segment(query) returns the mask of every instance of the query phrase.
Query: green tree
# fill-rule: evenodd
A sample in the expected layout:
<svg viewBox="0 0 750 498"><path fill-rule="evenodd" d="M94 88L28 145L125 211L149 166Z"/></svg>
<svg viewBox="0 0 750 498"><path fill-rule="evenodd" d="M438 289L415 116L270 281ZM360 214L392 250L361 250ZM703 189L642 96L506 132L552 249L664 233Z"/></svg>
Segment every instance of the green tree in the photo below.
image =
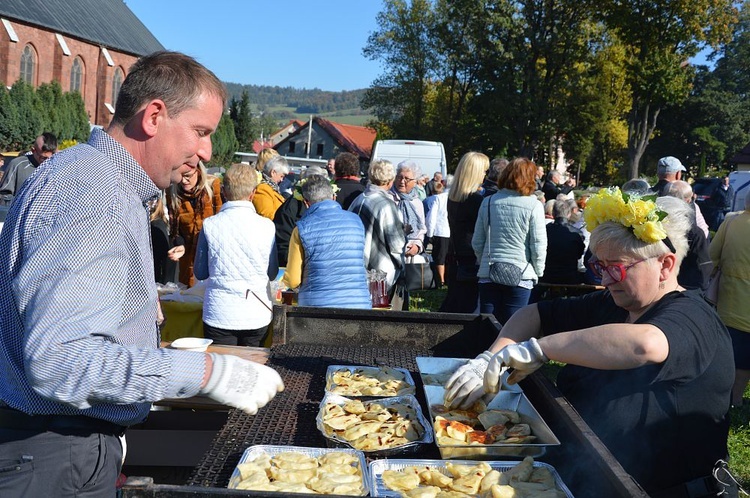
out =
<svg viewBox="0 0 750 498"><path fill-rule="evenodd" d="M17 109L15 103L12 99L5 85L0 85L0 151L12 151L19 150L20 146L20 136L18 132L19 128L19 119Z"/></svg>
<svg viewBox="0 0 750 498"><path fill-rule="evenodd" d="M378 31L371 33L362 54L368 59L382 62L386 72L375 80L362 99L362 106L373 110L378 119L388 123L395 136L419 139L429 137L425 135L426 100L437 63L433 37L435 17L430 0L412 0L409 4L404 0L385 0L383 9L377 16Z"/></svg>
<svg viewBox="0 0 750 498"><path fill-rule="evenodd" d="M18 137L20 149L24 149L30 146L38 135L43 132L44 120L43 118L44 112L39 111L38 98L32 86L19 79L10 89L10 97L16 107L18 116Z"/></svg>
<svg viewBox="0 0 750 498"><path fill-rule="evenodd" d="M234 125L234 130L239 148L244 151L251 150L252 143L254 138L253 127L250 105L249 95L247 91L243 90L240 100L232 98L229 109L229 115Z"/></svg>
<svg viewBox="0 0 750 498"><path fill-rule="evenodd" d="M66 129L66 134L63 138L69 138L78 141L79 143L87 141L90 134L90 121L82 96L77 92L68 92L63 95L62 101L65 112L64 120Z"/></svg>
<svg viewBox="0 0 750 498"><path fill-rule="evenodd" d="M594 55L597 48L595 41L601 34L593 20L590 2L570 0L528 0L523 2L493 2L496 15L485 31L488 35L486 54L482 62L481 79L481 91L473 105L479 123L492 126L485 143L506 145L511 154L525 155L549 166L555 161L554 152L559 142L585 156L591 146L594 124L599 113L591 108L600 97L590 91Z"/></svg>
<svg viewBox="0 0 750 498"><path fill-rule="evenodd" d="M640 161L656 128L659 115L664 107L673 104L679 104L687 98L693 77L693 69L685 62L697 53L703 44L715 46L728 39L736 14L732 0L695 0L688 2L680 0L634 0L627 2L616 0L602 0L597 2L601 18L612 34L622 42L627 51L626 73L628 84L632 90L633 100L628 116L628 163L629 177L638 177Z"/></svg>
<svg viewBox="0 0 750 498"><path fill-rule="evenodd" d="M438 0L435 9L434 45L439 63L436 69L438 83L435 90L435 102L432 123L436 138L442 141L455 158L461 155L468 144L474 143L479 139L477 123L470 111L470 104L481 88L483 65L488 61L505 56L505 47L498 41L497 32L507 32L512 24L510 4L493 0Z"/></svg>
<svg viewBox="0 0 750 498"><path fill-rule="evenodd" d="M228 114L223 114L215 133L211 136L213 153L210 163L217 166L227 166L232 163L235 154L238 150L239 145L237 140L234 126L234 122Z"/></svg>

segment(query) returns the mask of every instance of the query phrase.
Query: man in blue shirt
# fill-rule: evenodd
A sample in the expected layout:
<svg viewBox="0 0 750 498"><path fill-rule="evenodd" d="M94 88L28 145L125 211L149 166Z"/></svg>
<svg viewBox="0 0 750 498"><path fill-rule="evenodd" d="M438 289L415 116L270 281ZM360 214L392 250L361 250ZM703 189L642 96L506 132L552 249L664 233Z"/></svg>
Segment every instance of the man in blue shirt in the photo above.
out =
<svg viewBox="0 0 750 498"><path fill-rule="evenodd" d="M227 92L215 75L188 56L173 52L158 52L138 60L122 84L113 121L107 130L94 130L88 142L63 151L44 163L17 194L0 237L0 462L0 496L112 497L124 454L120 439L127 427L145 420L153 401L202 395L253 414L284 387L276 371L232 356L159 348L159 334L156 322L158 303L154 279L147 202L211 155L211 140L225 107Z"/></svg>

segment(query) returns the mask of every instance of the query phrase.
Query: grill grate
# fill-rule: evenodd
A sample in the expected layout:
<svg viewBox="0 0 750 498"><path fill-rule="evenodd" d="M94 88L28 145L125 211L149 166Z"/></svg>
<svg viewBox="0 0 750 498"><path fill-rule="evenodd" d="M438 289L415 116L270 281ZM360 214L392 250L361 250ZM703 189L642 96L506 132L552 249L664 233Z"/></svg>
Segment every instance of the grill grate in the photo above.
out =
<svg viewBox="0 0 750 498"><path fill-rule="evenodd" d="M255 416L249 416L238 410L232 410L226 423L214 440L209 450L193 472L187 484L195 486L226 487L233 471L246 448L257 444L327 447L328 440L317 430L315 421L324 392L326 371L329 365L385 365L407 369L412 373L418 385L418 398L424 404L415 358L417 356L431 356L429 350L292 344L274 346L268 364L279 372L285 384L285 391L279 394ZM433 458L433 454L424 458Z"/></svg>

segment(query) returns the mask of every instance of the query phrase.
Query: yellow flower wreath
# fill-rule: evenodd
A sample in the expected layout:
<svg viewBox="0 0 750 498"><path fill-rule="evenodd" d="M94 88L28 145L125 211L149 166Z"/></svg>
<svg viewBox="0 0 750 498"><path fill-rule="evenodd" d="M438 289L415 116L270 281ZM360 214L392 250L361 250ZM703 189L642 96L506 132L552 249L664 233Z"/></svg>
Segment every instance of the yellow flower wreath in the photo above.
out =
<svg viewBox="0 0 750 498"><path fill-rule="evenodd" d="M584 213L587 229L591 232L599 225L605 222L614 222L629 228L639 240L649 244L658 242L665 239L667 235L661 222L666 217L667 213L659 209L655 201L656 195L640 197L622 192L618 187L601 190L588 200Z"/></svg>

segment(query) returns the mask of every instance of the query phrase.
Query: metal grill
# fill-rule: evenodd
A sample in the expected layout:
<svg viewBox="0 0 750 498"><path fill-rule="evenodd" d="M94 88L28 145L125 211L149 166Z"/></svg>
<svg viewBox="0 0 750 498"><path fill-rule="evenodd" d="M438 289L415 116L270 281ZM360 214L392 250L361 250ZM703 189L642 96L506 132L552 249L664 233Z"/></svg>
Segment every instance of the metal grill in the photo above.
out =
<svg viewBox="0 0 750 498"><path fill-rule="evenodd" d="M425 408L423 395L415 361L415 356L431 356L429 350L343 346L329 346L294 344L274 346L268 365L278 371L285 383L285 391L279 394L255 416L249 416L238 410L231 411L227 422L212 443L211 447L190 477L187 485L196 486L226 487L233 471L246 448L260 444L326 447L329 441L317 430L315 421L324 392L326 370L329 365L385 365L404 368L412 373L418 385L418 398ZM424 458L435 458L433 454Z"/></svg>

